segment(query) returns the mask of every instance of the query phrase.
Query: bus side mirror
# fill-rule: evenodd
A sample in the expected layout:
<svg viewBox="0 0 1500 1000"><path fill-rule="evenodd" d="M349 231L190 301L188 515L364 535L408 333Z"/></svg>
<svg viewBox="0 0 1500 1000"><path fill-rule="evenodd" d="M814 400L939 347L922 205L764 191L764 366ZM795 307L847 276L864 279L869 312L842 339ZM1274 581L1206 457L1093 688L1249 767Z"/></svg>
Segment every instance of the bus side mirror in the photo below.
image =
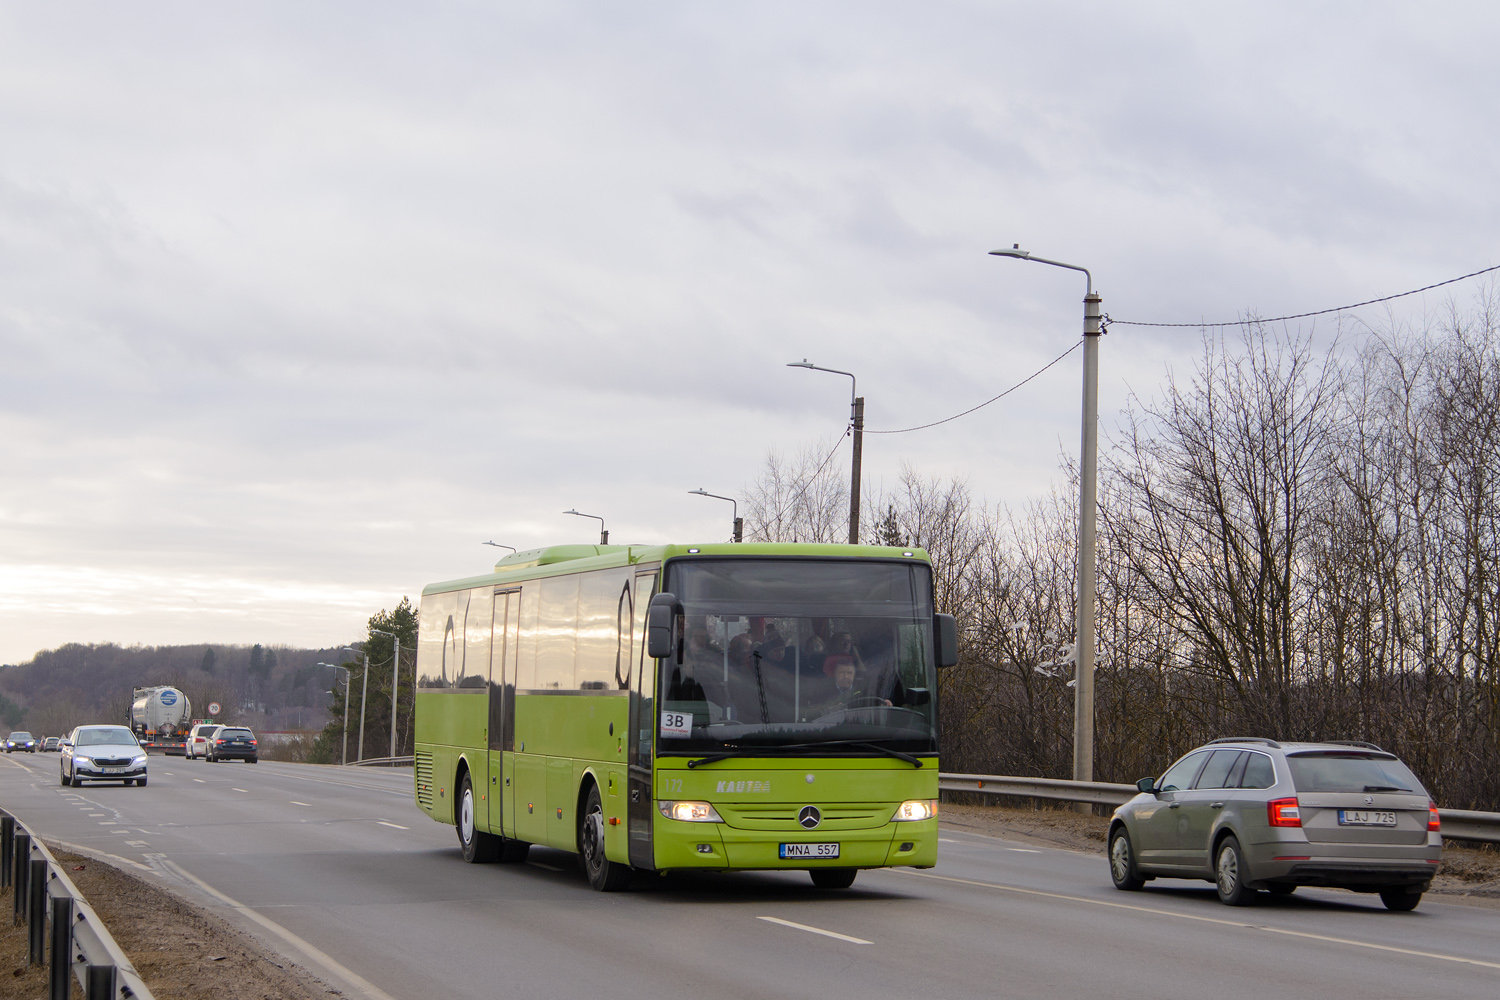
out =
<svg viewBox="0 0 1500 1000"><path fill-rule="evenodd" d="M647 614L647 654L654 659L675 658L675 645L673 631L675 620L680 611L680 606L674 594L663 592L656 595L651 599Z"/></svg>
<svg viewBox="0 0 1500 1000"><path fill-rule="evenodd" d="M936 647L936 662L938 667L947 667L955 665L958 661L958 634L955 616L943 614L934 614L934 636Z"/></svg>

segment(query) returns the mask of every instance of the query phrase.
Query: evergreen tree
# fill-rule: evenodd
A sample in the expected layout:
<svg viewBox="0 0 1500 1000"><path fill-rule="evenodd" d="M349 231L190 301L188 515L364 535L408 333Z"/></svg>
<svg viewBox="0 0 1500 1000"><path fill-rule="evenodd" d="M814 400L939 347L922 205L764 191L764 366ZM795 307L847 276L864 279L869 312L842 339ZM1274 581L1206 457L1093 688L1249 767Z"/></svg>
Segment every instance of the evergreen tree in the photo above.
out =
<svg viewBox="0 0 1500 1000"><path fill-rule="evenodd" d="M207 647L202 658L200 665L200 669L205 673L211 675L215 673L215 663L216 659L214 651L212 647Z"/></svg>

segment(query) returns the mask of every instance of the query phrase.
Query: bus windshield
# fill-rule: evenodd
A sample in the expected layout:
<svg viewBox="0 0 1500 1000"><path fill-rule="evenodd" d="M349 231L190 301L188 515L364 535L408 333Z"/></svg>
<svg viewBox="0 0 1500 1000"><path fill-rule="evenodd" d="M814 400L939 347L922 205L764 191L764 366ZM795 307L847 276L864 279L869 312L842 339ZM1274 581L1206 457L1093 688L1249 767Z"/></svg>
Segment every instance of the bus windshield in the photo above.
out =
<svg viewBox="0 0 1500 1000"><path fill-rule="evenodd" d="M680 656L661 660L659 753L828 753L843 743L844 753L937 751L930 570L925 564L897 561L849 559L704 559L669 563L667 587L682 603Z"/></svg>

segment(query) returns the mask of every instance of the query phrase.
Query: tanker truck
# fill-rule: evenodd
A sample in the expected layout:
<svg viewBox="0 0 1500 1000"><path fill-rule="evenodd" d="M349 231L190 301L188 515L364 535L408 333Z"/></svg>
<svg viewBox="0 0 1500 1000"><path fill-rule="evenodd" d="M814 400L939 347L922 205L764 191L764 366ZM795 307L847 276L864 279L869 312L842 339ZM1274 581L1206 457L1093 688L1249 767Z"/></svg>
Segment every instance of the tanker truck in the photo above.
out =
<svg viewBox="0 0 1500 1000"><path fill-rule="evenodd" d="M185 754L186 739L191 727L191 702L183 692L172 686L137 687L133 691L129 725L143 747L168 753Z"/></svg>

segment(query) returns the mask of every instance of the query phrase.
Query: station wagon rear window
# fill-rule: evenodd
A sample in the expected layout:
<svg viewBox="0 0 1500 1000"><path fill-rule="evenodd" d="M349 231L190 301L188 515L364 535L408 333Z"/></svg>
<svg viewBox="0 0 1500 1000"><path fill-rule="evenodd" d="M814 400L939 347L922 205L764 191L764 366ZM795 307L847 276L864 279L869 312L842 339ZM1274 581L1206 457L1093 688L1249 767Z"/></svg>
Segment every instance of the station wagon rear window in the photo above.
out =
<svg viewBox="0 0 1500 1000"><path fill-rule="evenodd" d="M1409 792L1426 795L1425 790L1413 773L1401 762L1385 754L1334 751L1304 753L1288 755L1287 760L1296 789L1300 792Z"/></svg>

